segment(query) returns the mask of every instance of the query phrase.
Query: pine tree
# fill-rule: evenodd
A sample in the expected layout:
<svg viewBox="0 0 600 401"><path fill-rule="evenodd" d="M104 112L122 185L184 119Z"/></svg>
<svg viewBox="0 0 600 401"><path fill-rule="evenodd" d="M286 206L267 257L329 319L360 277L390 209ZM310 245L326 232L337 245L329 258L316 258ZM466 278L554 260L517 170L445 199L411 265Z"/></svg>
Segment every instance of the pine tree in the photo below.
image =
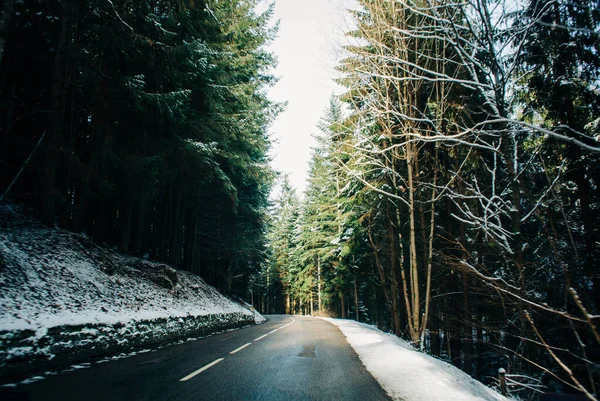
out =
<svg viewBox="0 0 600 401"><path fill-rule="evenodd" d="M258 270L264 259L265 223L268 196L274 175L268 165L269 140L266 129L281 108L267 99L265 89L276 81L268 71L276 60L265 48L277 31L269 26L273 7L259 15L255 11L257 0L215 1L181 1L43 2L28 0L15 3L10 37L6 40L1 87L3 145L0 158L7 167L19 166L45 131L45 136L38 154L12 191L16 199L37 207L46 223L85 232L97 242L118 246L122 251L145 255L197 273L225 291L245 294L248 276ZM8 185L16 171L10 167L0 173L0 183ZM23 46L36 51L22 52Z"/></svg>

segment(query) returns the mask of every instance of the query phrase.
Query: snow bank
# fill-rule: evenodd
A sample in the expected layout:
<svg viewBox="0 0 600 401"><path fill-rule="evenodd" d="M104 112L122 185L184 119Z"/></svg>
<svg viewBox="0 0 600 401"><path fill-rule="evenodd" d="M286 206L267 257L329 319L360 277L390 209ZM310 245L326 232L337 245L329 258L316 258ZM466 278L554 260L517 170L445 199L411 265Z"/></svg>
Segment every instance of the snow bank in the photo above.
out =
<svg viewBox="0 0 600 401"><path fill-rule="evenodd" d="M48 362L55 365L110 353L116 353L192 336L202 335L263 321L264 317L242 304L231 301L197 276L183 271L178 271L166 265L109 251L96 245L86 237L63 230L48 228L22 214L15 206L0 206L0 377Z"/></svg>
<svg viewBox="0 0 600 401"><path fill-rule="evenodd" d="M415 350L410 344L393 335L384 333L375 327L349 320L323 318L338 327L346 337L348 342L356 352L367 369L380 384L385 391L395 400L412 401L431 401L435 400L456 401L507 401L507 399L455 367L447 363Z"/></svg>

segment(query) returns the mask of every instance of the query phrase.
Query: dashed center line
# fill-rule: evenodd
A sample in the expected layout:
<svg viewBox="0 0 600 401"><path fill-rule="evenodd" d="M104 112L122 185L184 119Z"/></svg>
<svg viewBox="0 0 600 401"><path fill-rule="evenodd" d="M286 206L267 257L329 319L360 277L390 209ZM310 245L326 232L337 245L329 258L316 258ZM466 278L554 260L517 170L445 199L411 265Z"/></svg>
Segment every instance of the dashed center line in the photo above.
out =
<svg viewBox="0 0 600 401"><path fill-rule="evenodd" d="M180 382L184 382L190 379L206 370L224 360L224 358L219 358L214 361L208 364L194 372L185 377L180 380Z"/></svg>
<svg viewBox="0 0 600 401"><path fill-rule="evenodd" d="M184 382L192 378L224 360L226 358L219 358L195 371L181 379L180 378L180 382ZM255 342L260 340L275 332L288 326L295 322L293 318L290 323L279 327L253 340ZM251 345L253 343L247 343L228 353L232 355Z"/></svg>
<svg viewBox="0 0 600 401"><path fill-rule="evenodd" d="M268 333L266 334L265 334L259 337L254 340L255 342L261 340L261 339L266 337L270 334Z"/></svg>
<svg viewBox="0 0 600 401"><path fill-rule="evenodd" d="M250 345L252 344L250 343L245 343L247 344L243 345L240 347L230 352L229 354L234 354L249 346Z"/></svg>

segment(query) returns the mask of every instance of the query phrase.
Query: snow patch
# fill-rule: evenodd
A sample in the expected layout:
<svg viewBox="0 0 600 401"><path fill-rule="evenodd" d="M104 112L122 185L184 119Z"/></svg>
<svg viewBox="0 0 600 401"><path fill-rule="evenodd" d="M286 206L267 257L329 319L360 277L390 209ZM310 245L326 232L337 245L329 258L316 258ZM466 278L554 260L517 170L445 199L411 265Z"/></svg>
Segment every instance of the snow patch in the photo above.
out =
<svg viewBox="0 0 600 401"><path fill-rule="evenodd" d="M177 282L172 289L165 288L150 279L168 269L175 270L162 264L108 251L95 245L84 236L35 224L2 227L0 234L0 254L4 267L0 274L0 331L33 330L38 337L45 335L49 327L95 323L111 324L133 320L150 320L158 318L194 316L229 313L240 313L248 315L259 315L247 307L231 301L207 284L199 277L184 271L176 271ZM106 273L107 265L117 265L116 271L110 275Z"/></svg>
<svg viewBox="0 0 600 401"><path fill-rule="evenodd" d="M201 335L254 322L259 323L266 320L249 305L228 299L196 275L156 262L114 252L98 246L85 236L59 229L46 227L26 215L15 205L0 205L0 372L8 368L7 364L34 358L49 361L61 355L84 349L104 349L110 353Z"/></svg>
<svg viewBox="0 0 600 401"><path fill-rule="evenodd" d="M416 350L407 342L391 334L386 334L375 327L354 321L328 318L321 318L337 326L346 337L348 342L358 355L366 368L393 400L414 401L429 401L434 400L457 401L507 401L507 398L499 394L455 367Z"/></svg>

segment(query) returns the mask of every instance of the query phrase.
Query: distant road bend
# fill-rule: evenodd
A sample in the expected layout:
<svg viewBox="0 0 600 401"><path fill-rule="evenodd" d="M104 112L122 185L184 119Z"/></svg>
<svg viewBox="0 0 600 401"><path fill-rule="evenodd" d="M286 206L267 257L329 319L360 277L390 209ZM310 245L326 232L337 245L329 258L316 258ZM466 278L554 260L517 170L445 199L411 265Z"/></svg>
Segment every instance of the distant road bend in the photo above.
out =
<svg viewBox="0 0 600 401"><path fill-rule="evenodd" d="M364 367L337 327L323 320L306 317L271 315L264 324L229 332L109 362L92 364L89 368L61 373L27 385L21 384L14 388L0 388L0 399L8 400L132 400L171 400L175 401L222 400L328 400L390 400L385 393Z"/></svg>

